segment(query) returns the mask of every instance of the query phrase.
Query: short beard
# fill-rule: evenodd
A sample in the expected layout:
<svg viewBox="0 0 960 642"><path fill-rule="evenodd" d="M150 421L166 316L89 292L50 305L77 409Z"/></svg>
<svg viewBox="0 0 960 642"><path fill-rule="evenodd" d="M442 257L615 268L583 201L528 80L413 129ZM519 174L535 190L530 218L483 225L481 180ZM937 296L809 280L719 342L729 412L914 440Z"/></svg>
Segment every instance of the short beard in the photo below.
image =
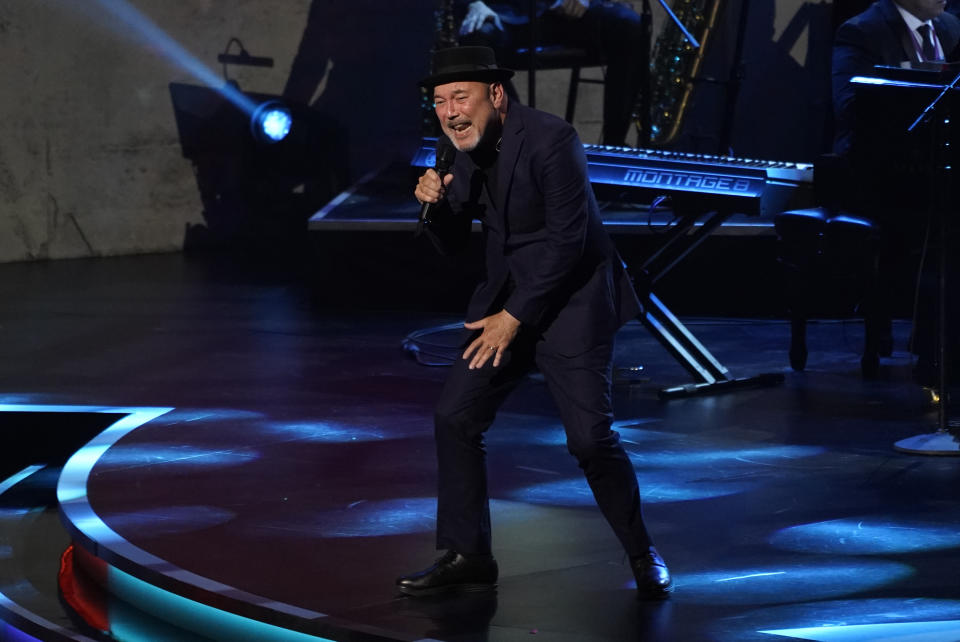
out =
<svg viewBox="0 0 960 642"><path fill-rule="evenodd" d="M492 150L497 140L501 135L501 127L498 119L492 118L485 128L482 135L478 135L474 140L461 147L455 142L452 144L461 152L470 153L479 151L484 153L484 150Z"/></svg>
<svg viewBox="0 0 960 642"><path fill-rule="evenodd" d="M466 153L472 152L479 146L481 141L481 137L476 137L473 141L469 141L463 146L459 143L452 137L448 136L451 142L458 151Z"/></svg>

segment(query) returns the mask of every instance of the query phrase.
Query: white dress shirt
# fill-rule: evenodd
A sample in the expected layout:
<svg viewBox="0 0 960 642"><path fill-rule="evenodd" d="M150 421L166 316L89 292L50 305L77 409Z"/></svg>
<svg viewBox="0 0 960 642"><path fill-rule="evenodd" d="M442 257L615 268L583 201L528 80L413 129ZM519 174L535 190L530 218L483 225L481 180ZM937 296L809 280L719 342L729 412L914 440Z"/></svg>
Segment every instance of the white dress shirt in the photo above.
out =
<svg viewBox="0 0 960 642"><path fill-rule="evenodd" d="M901 6L895 2L894 3L906 24L910 33L918 59L922 61L927 62L924 58L923 53L923 44L921 36L917 29L922 25L929 25L930 31L934 46L937 56L936 61L944 60L945 56L942 47L931 20L926 21L922 21Z"/></svg>

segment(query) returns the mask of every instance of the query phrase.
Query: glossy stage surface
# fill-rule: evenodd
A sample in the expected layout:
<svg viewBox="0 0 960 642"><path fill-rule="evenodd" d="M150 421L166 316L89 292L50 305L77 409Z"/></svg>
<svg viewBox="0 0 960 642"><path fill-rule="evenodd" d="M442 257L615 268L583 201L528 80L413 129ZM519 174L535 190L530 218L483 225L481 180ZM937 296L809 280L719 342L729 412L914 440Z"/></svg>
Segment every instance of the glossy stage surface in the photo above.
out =
<svg viewBox="0 0 960 642"><path fill-rule="evenodd" d="M37 265L0 266L0 286L8 303L0 314L6 340L0 349L0 385L6 410L116 413L120 418L66 464L57 492L76 545L108 565L114 594L149 612L146 585L253 620L328 639L471 640L810 640L960 639L958 460L896 453L894 441L934 429L935 413L927 395L911 382L906 323L896 323L897 352L882 363L880 381L864 382L858 374L862 327L857 321L810 324L808 370L796 374L787 369L788 324L777 320L691 319L690 328L735 375L784 372L783 386L659 402L657 389L689 381L687 375L635 321L618 335L614 400L618 429L638 472L648 525L675 578L676 592L666 603L638 603L627 564L566 447L550 399L536 375L520 386L487 436L495 551L502 573L496 595L418 600L397 595L393 578L432 562L435 497L431 412L446 372L405 355L400 343L411 332L456 322L456 315L443 311L336 307L290 276L256 277L174 255ZM432 348L451 344L449 332L427 335Z"/></svg>

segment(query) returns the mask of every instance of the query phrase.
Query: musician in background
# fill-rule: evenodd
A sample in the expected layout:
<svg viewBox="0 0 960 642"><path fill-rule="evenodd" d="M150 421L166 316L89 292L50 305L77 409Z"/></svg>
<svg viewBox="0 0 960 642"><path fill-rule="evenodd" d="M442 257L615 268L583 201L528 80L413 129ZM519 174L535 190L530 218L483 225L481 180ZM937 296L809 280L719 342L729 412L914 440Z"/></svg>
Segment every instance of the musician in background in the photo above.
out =
<svg viewBox="0 0 960 642"><path fill-rule="evenodd" d="M944 0L878 0L864 11L842 24L836 34L833 50L833 94L835 125L834 151L841 156L841 165L851 146L851 135L854 128L854 88L850 81L853 76L870 75L875 65L900 66L904 63L923 64L957 60L957 48L960 43L960 18L945 11ZM881 210L857 213L880 222L881 240L879 273L880 291L895 278L895 274L903 268L912 246L919 245L922 225L916 217L903 216L903 212L893 212ZM913 351L919 356L913 374L922 385L931 385L937 380L936 333L936 292L931 275L924 275L921 280L921 288L913 335ZM873 303L880 310L885 323L889 321L888 303L881 298ZM950 339L951 352L956 353L957 342L955 336ZM951 308L947 314L956 318L957 311Z"/></svg>
<svg viewBox="0 0 960 642"><path fill-rule="evenodd" d="M856 75L870 75L875 65L898 66L905 62L922 63L956 60L955 50L960 42L960 18L950 13L944 13L944 0L878 0L864 11L842 24L836 34L833 47L832 78L835 125L834 151L842 156L849 150L852 127L854 90L849 81Z"/></svg>
<svg viewBox="0 0 960 642"><path fill-rule="evenodd" d="M635 102L641 89L643 67L648 59L645 44L643 19L627 3L596 0L535 0L538 19L538 46L561 45L586 49L593 54L601 54L606 63L602 144L624 146L632 119ZM457 0L455 6L461 44L489 46L500 52L530 46L529 0L493 0L488 4L482 1ZM516 92L508 82L507 91L516 101Z"/></svg>

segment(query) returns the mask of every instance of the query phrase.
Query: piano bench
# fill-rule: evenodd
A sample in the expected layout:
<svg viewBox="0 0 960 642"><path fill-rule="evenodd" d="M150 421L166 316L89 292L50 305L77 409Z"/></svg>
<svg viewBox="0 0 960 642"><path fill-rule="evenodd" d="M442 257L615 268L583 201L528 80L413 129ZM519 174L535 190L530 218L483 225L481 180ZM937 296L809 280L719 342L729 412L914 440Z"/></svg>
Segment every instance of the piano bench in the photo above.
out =
<svg viewBox="0 0 960 642"><path fill-rule="evenodd" d="M775 217L775 228L778 238L778 262L784 267L787 303L791 319L790 365L796 371L802 371L807 363L806 324L814 303L825 295L828 289L836 289L842 286L860 302L859 308L864 317L865 339L861 370L865 378L876 377L879 367L879 355L888 356L892 349L889 336L890 320L881 313L879 283L880 234L878 225L869 219L822 207L780 212Z"/></svg>

